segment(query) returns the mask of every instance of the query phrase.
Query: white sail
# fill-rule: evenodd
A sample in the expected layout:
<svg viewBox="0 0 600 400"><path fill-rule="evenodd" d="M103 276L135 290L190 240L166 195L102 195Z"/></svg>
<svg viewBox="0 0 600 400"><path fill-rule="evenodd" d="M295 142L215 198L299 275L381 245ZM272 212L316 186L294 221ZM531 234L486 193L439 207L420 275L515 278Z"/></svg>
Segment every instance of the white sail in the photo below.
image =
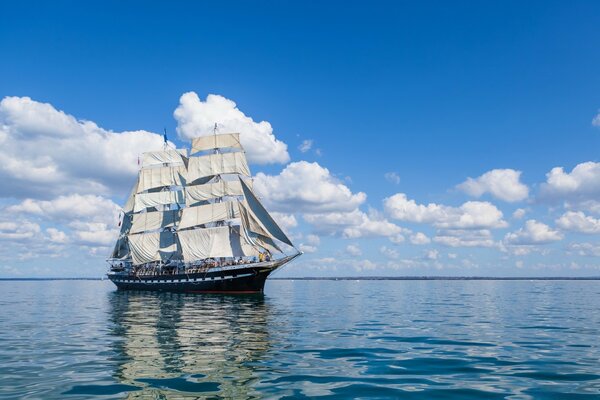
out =
<svg viewBox="0 0 600 400"><path fill-rule="evenodd" d="M255 255L251 245L244 239L240 236L241 235L229 226L211 228L179 231L177 235L179 240L184 261L194 261L218 257L240 257L250 255Z"/></svg>
<svg viewBox="0 0 600 400"><path fill-rule="evenodd" d="M256 197L250 188L240 179L246 201L248 207L247 209L250 215L250 220L254 220L260 223L263 232L257 232L251 229L250 230L265 236L275 238L291 246L293 246L292 242L274 220ZM266 235L264 231L268 232Z"/></svg>
<svg viewBox="0 0 600 400"><path fill-rule="evenodd" d="M195 153L208 150L220 148L231 148L242 149L239 137L239 133L231 133L227 134L223 134L204 136L192 139L192 149L191 153Z"/></svg>
<svg viewBox="0 0 600 400"><path fill-rule="evenodd" d="M127 241L126 236L121 236L117 241L114 248L112 253L111 254L110 258L117 259L126 259L129 254L129 248L127 244Z"/></svg>
<svg viewBox="0 0 600 400"><path fill-rule="evenodd" d="M182 214L178 229L185 229L213 222L222 221L239 217L239 208L236 202L223 202L219 203L214 203L192 207L182 209Z"/></svg>
<svg viewBox="0 0 600 400"><path fill-rule="evenodd" d="M183 177L186 172L185 166L173 166L169 167L162 167L143 169L140 170L139 180L139 184L137 189L137 193L140 193L150 189L171 186L181 186L184 181Z"/></svg>
<svg viewBox="0 0 600 400"><path fill-rule="evenodd" d="M169 211L158 211L135 214L133 216L132 226L130 230L130 234L134 234L142 232L146 232L174 226L179 219L180 210L171 210Z"/></svg>
<svg viewBox="0 0 600 400"><path fill-rule="evenodd" d="M171 165L176 164L183 164L185 158L187 158L187 149L168 149L166 150L149 152L143 153L142 158L142 168L158 165L162 165L167 164Z"/></svg>
<svg viewBox="0 0 600 400"><path fill-rule="evenodd" d="M256 244L257 245L267 250L272 254L277 253L281 253L282 251L273 240L269 237L259 235L254 238L253 239Z"/></svg>
<svg viewBox="0 0 600 400"><path fill-rule="evenodd" d="M232 153L220 153L197 157L193 157L189 159L187 175L186 176L188 183L192 183L201 179L221 174L241 174L246 176L250 176L250 172L244 152L234 152Z"/></svg>
<svg viewBox="0 0 600 400"><path fill-rule="evenodd" d="M179 251L177 245L177 241L173 233L168 230L163 232L155 232L129 235L128 240L132 258L133 264L136 265L157 261L166 261L172 258L178 258Z"/></svg>
<svg viewBox="0 0 600 400"><path fill-rule="evenodd" d="M136 181L125 204L123 208L123 212L126 213L132 212L134 208L134 205L135 195L137 191L138 187L138 180L136 180Z"/></svg>
<svg viewBox="0 0 600 400"><path fill-rule="evenodd" d="M144 193L136 194L135 199L133 211L137 213L145 209L145 208L154 207L160 205L176 204L177 203L182 204L184 201L184 195L183 191L167 191Z"/></svg>
<svg viewBox="0 0 600 400"><path fill-rule="evenodd" d="M225 196L239 196L243 195L243 191L239 181L228 181L222 180L218 182L200 185L189 186L185 188L185 200L188 207L198 202L209 200Z"/></svg>
<svg viewBox="0 0 600 400"><path fill-rule="evenodd" d="M240 212L240 217L243 225L247 231L259 235L266 237L270 237L271 235L267 230L254 215L250 210L246 202L244 201L238 203L238 207Z"/></svg>

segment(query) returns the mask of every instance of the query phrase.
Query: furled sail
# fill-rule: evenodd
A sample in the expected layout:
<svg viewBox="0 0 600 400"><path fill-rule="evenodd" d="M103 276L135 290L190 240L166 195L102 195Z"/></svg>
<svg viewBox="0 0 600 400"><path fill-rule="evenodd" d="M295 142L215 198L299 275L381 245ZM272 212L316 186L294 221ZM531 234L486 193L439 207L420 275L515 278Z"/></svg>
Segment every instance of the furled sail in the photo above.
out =
<svg viewBox="0 0 600 400"><path fill-rule="evenodd" d="M134 234L142 232L146 232L174 226L179 219L180 210L170 210L168 211L157 211L135 214L133 216L133 220L130 234Z"/></svg>
<svg viewBox="0 0 600 400"><path fill-rule="evenodd" d="M180 190L176 191L167 191L144 193L136 194L135 199L133 211L136 212L140 212L146 208L153 207L160 205L177 204L175 203L183 204L184 200L184 192Z"/></svg>
<svg viewBox="0 0 600 400"><path fill-rule="evenodd" d="M231 148L242 149L239 137L239 133L231 133L227 134L223 134L204 136L192 139L192 149L191 153L195 153L208 150L220 148Z"/></svg>
<svg viewBox="0 0 600 400"><path fill-rule="evenodd" d="M177 244L177 240L173 233L169 231L155 232L129 235L128 240L132 258L133 264L136 265L157 261L167 261L171 259L179 259L180 255Z"/></svg>
<svg viewBox="0 0 600 400"><path fill-rule="evenodd" d="M181 164L184 162L184 158L187 158L187 149L169 149L161 151L156 151L143 153L142 158L142 168L151 166L168 164L170 165L177 164Z"/></svg>
<svg viewBox="0 0 600 400"><path fill-rule="evenodd" d="M140 171L139 180L139 184L137 189L137 193L140 193L150 189L171 186L181 186L184 181L183 177L186 172L185 166L168 166L166 167L149 168L145 169L143 167Z"/></svg>
<svg viewBox="0 0 600 400"><path fill-rule="evenodd" d="M239 196L243 195L243 191L239 181L229 181L221 180L218 182L200 185L189 186L185 188L185 202L188 207L198 202L209 200L225 196Z"/></svg>
<svg viewBox="0 0 600 400"><path fill-rule="evenodd" d="M238 257L255 255L256 251L252 247L239 233L229 226L181 231L177 233L179 240L184 261L195 261L208 258L223 257Z"/></svg>
<svg viewBox="0 0 600 400"><path fill-rule="evenodd" d="M222 221L239 217L239 208L237 202L226 201L226 202L206 204L194 207L183 208L181 219L177 229L185 229L213 222Z"/></svg>
<svg viewBox="0 0 600 400"><path fill-rule="evenodd" d="M262 232L256 232L268 237L269 236L273 237L291 246L293 246L291 241L274 220L256 197L250 188L246 185L242 179L240 179L248 207L250 217L252 217L260 223L262 228L268 232L266 235Z"/></svg>
<svg viewBox="0 0 600 400"><path fill-rule="evenodd" d="M250 172L244 152L234 152L232 153L221 153L213 154L197 157L193 157L189 159L187 175L186 174L187 182L190 184L199 180L221 174L241 174L246 176L250 176Z"/></svg>

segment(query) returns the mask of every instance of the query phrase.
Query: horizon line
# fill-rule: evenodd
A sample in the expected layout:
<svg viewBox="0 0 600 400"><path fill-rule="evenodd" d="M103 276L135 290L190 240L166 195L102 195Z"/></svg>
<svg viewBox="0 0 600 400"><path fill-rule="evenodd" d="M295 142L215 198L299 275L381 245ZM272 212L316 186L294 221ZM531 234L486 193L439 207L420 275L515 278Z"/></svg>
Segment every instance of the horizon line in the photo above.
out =
<svg viewBox="0 0 600 400"><path fill-rule="evenodd" d="M600 280L600 276L583 276L579 277L559 276L528 276L524 277L510 276L502 276L498 277L488 276L340 276L338 277L273 277L268 279L273 280ZM0 281L65 281L80 280L101 281L109 279L102 277L20 277L4 278L0 277Z"/></svg>

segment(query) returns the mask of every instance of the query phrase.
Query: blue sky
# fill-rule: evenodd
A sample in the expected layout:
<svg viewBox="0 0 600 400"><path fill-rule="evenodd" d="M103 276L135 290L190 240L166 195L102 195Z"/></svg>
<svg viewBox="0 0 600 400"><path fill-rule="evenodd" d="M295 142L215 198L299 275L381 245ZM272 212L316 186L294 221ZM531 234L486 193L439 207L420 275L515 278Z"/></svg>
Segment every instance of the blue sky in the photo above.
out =
<svg viewBox="0 0 600 400"><path fill-rule="evenodd" d="M544 2L237 2L202 3L190 2L98 2L77 8L72 2L0 4L0 97L28 98L116 133L141 130L158 133L166 126L172 140L182 144L177 134L178 122L172 115L184 93L195 92L203 102L210 93L235 101L238 110L255 121L269 121L276 139L287 144L290 162L316 163L353 194L364 193L367 198L356 208L374 222L386 221L401 228L404 241L385 233L385 226L353 238L341 229L322 230L299 201L292 233L310 252L280 275L600 275L600 220L594 202L600 192L600 165L595 164L600 146L600 128L592 123L600 108L600 4L592 1ZM23 176L4 161L0 239L4 248L26 248L29 239L42 243L22 259L5 251L0 257L0 275L50 276L102 274L104 247L73 238L82 230L62 216L49 215L47 207L36 213L23 206L74 194L99 196L119 204L126 193L119 184L102 193L90 187L58 186L53 194L10 189ZM384 201L401 192L416 204L459 208L466 202L487 202L503 214L494 222L467 227L451 226L430 208L424 222L416 222L415 214L399 216ZM507 202L486 191L479 197L456 186L493 170L521 171L508 184L526 185L528 194ZM31 132L15 114L30 116L16 100L0 118L9 140L29 140ZM488 235L484 246L449 246L433 239L449 233L454 236ZM276 162L251 165L254 172L262 171L267 179L278 176L289 163ZM567 188L563 178L544 192L548 172L562 166L566 177L576 182ZM83 170L63 156L57 168ZM420 231L432 242L421 245L410 239ZM34 155L40 160L61 150L50 147ZM18 231L9 221L32 224L32 231ZM311 149L303 153L298 148L304 140L312 141ZM109 183L96 168L90 168L89 174ZM385 179L385 173L396 173L400 183ZM511 216L517 208L525 210L521 218ZM486 185L493 185L498 176L487 176ZM506 237L522 229L519 239ZM285 208L271 200L271 209ZM97 232L88 226L87 239ZM52 118L42 118L40 124L52 123ZM348 245L358 250L348 257ZM100 224L95 215L87 223ZM55 240L47 243L50 228ZM571 170L581 164L580 174Z"/></svg>

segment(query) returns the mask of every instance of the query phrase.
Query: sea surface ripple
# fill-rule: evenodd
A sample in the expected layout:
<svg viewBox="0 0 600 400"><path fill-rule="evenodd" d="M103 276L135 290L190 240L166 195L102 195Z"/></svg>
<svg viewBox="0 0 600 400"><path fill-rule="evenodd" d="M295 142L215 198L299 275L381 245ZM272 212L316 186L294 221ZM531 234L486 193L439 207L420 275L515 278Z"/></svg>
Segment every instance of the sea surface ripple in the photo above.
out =
<svg viewBox="0 0 600 400"><path fill-rule="evenodd" d="M133 399L232 398L290 398L515 399L600 399L600 281L307 281L269 280L264 296L191 295L116 291L109 281L0 281L0 398L45 399L129 398Z"/></svg>

